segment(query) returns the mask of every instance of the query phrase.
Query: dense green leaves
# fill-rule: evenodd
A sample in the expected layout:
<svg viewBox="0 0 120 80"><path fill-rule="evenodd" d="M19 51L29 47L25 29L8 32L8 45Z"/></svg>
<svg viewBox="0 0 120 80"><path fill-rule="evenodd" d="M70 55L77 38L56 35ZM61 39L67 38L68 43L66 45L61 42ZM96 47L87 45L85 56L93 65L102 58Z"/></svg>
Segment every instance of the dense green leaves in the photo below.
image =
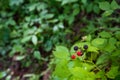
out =
<svg viewBox="0 0 120 80"><path fill-rule="evenodd" d="M119 6L119 0L0 0L0 63L0 69L1 71L0 76L1 80L6 74L4 74L4 70L6 70L8 74L6 77L6 80L14 79L19 80L26 78L32 80L38 80L47 75L50 76L50 80L96 80L96 78L103 80L107 80L108 78L113 79L119 79L119 73L120 49L120 30L119 25L120 21ZM81 56L77 56L76 51L72 48L77 45L79 48L78 50L84 54ZM70 58L73 53L76 57L74 60ZM88 45L88 49L83 48L84 45ZM53 55L51 54L53 49ZM13 67L17 67L14 70ZM49 69L51 73L49 75ZM33 74L29 74L29 72L32 73ZM50 62L50 65L47 63ZM31 67L32 64L32 69ZM10 70L10 75L9 73Z"/></svg>
<svg viewBox="0 0 120 80"><path fill-rule="evenodd" d="M116 33L109 32L105 31L100 31L102 32L99 32L97 37L93 39L91 37L93 36L89 35L85 37L85 40L83 37L84 42L82 41L78 42L71 47L70 53L75 55L74 45L75 47L76 45L79 49L78 50L82 51L83 55L79 57L77 57L73 60L74 59L69 60L70 56L64 57L64 59L58 60L62 55L59 55L59 58L57 54L64 53L63 55L67 56L66 55L64 52L65 51L67 54L68 50L67 49L65 50L61 48L56 47L56 51L58 52L53 52L53 53L55 56L56 63L55 61L56 67L53 73L62 69L59 68L59 70L57 69L59 61L62 65L63 64L65 59L66 63L63 65L66 66L66 69L64 69L65 73L69 75L63 78L69 79L72 80L77 79L86 80L84 79L90 80L94 80L98 78L98 79L107 80L108 78L113 79L115 79L119 72L119 61L116 60L119 60L119 56L120 56L119 52L120 52L118 48L116 46L117 42L119 42L116 38ZM53 75L59 77L57 78L62 78L63 75L59 76L61 74L60 72ZM88 46L88 49L86 50L84 50L83 46L86 45ZM68 73L66 73L66 72L70 72ZM107 70L109 71L104 71ZM65 49L65 47L63 48ZM97 69L97 73L96 71ZM99 38L100 37L102 38ZM117 62L114 62L115 61Z"/></svg>
<svg viewBox="0 0 120 80"><path fill-rule="evenodd" d="M119 9L119 5L117 4L116 0L113 0L111 3L106 1L102 2L99 3L100 10L101 9L105 11L102 15L105 17L106 16L108 16L112 14L114 10Z"/></svg>

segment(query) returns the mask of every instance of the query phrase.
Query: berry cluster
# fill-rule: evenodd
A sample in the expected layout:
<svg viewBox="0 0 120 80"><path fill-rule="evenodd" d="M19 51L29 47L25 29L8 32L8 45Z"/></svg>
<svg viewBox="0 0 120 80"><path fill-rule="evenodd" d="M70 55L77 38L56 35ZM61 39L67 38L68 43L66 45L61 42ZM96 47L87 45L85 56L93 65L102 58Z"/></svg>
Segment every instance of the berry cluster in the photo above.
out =
<svg viewBox="0 0 120 80"><path fill-rule="evenodd" d="M84 45L83 47L84 51L83 50L77 46L74 46L75 54L71 55L71 59L76 59L76 57L78 56L82 56L84 54L82 53L88 49L88 45ZM77 55L77 56L76 56L76 55Z"/></svg>

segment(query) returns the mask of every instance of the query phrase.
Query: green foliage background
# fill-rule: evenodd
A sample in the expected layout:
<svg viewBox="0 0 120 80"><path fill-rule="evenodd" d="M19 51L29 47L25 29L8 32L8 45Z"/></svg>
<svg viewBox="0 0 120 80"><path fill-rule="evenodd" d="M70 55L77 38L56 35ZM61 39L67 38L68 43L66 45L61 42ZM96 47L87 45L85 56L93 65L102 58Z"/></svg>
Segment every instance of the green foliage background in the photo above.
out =
<svg viewBox="0 0 120 80"><path fill-rule="evenodd" d="M0 78L6 78L6 80L8 80L13 77L14 78L19 80L20 78L20 74L16 75L12 75L8 74L9 70L14 72L18 72L22 73L22 70L27 68L28 70L27 74L29 74L30 78L28 79L35 80L39 80L37 79L45 74L41 73L46 70L49 66L46 63L50 62L51 54L54 47L58 45L62 45L67 47L70 48L73 44L74 43L80 40L89 34L92 35L92 38L98 37L109 38L109 42L112 42L113 40L120 40L120 27L119 29L120 21L120 12L119 8L120 8L119 4L120 4L119 0L0 0L0 53L1 69ZM96 44L100 39L100 42L104 42L104 39L101 39L97 38L93 40L93 45L97 47L101 50L103 49L101 44ZM109 52L113 52L115 48L113 44L109 44L107 49L104 50ZM19 64L20 69L19 69L14 70L10 68L13 66L19 63ZM119 41L115 44L117 44L119 50ZM25 71L22 75L22 79L24 77ZM33 65L34 69L31 69L31 65ZM112 38L113 35L115 35L115 39ZM47 66L44 70L43 66ZM109 32L111 33L106 33ZM99 32L99 37L98 35Z"/></svg>

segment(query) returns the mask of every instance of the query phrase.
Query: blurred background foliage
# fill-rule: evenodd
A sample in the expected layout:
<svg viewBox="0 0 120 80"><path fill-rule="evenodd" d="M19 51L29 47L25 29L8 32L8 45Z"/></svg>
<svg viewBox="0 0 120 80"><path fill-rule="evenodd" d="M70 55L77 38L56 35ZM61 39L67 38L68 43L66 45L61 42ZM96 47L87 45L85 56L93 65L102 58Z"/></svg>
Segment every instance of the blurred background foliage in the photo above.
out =
<svg viewBox="0 0 120 80"><path fill-rule="evenodd" d="M0 58L0 68L1 72L0 74L0 78L6 78L6 80L10 80L12 78L16 80L21 80L26 76L31 78L28 79L33 80L37 80L40 78L44 80L44 74L43 72L47 70L49 61L51 54L52 49L57 45L63 45L69 47L75 42L79 40L84 36L87 34L92 34L90 35L96 36L98 32L102 30L113 31L113 32L119 30L120 20L120 11L119 7L120 1L118 0L66 0L0 0ZM24 76L25 73L29 73L29 74ZM10 74L9 72L14 72Z"/></svg>

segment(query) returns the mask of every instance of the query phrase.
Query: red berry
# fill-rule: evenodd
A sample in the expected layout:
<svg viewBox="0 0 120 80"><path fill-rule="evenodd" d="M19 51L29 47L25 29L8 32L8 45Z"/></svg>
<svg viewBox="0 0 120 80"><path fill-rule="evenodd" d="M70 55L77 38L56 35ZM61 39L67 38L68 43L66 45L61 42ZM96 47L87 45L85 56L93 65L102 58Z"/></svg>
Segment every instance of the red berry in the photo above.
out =
<svg viewBox="0 0 120 80"><path fill-rule="evenodd" d="M82 56L82 52L80 51L78 51L77 54L78 56Z"/></svg>
<svg viewBox="0 0 120 80"><path fill-rule="evenodd" d="M77 56L73 55L72 54L71 59L75 59L76 57Z"/></svg>

